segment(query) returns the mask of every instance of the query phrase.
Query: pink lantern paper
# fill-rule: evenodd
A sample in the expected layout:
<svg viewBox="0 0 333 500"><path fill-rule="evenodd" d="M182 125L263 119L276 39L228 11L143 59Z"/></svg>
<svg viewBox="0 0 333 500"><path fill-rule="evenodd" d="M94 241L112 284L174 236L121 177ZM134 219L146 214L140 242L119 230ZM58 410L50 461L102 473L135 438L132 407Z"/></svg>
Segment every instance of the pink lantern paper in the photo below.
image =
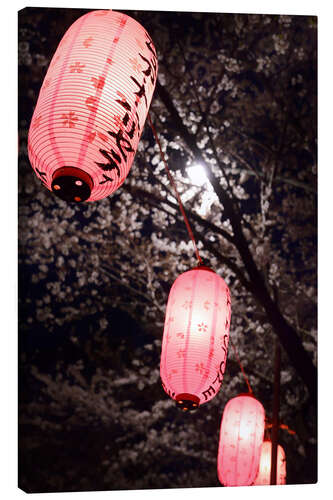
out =
<svg viewBox="0 0 333 500"><path fill-rule="evenodd" d="M231 312L231 306L229 289L223 279L208 267L201 266L181 274L174 283L169 294L163 335L160 371L163 388L170 397L176 400L178 406L185 410L193 409L213 398L220 388L222 382L226 364Z"/></svg>
<svg viewBox="0 0 333 500"><path fill-rule="evenodd" d="M217 468L219 481L225 486L248 486L254 483L258 470L261 450L263 442L265 421L265 413L262 404L250 394L242 394L230 400L229 400L225 407L223 414L220 431Z"/></svg>
<svg viewBox="0 0 333 500"><path fill-rule="evenodd" d="M267 440L263 442L261 453L259 469L257 477L253 485L270 485L271 465L271 458L272 444L270 440ZM277 455L277 463L276 484L281 485L286 484L286 462L285 453L282 447L278 444Z"/></svg>
<svg viewBox="0 0 333 500"><path fill-rule="evenodd" d="M132 163L144 125L155 86L157 73L157 60L155 48L149 35L139 23L126 15L114 11L101 10L91 12L77 19L66 32L53 57L43 83L29 129L28 150L30 161L36 174L46 187L65 200L74 202L98 200L108 196L124 182Z"/></svg>

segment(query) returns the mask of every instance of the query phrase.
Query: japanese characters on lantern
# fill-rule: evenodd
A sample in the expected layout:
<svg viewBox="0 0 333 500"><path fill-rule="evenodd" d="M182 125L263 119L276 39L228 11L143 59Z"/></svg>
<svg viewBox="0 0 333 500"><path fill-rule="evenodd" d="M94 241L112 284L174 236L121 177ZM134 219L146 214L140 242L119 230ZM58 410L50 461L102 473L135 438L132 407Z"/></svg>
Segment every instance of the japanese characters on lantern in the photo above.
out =
<svg viewBox="0 0 333 500"><path fill-rule="evenodd" d="M265 417L264 409L261 403L250 394L242 394L230 400L229 400L224 409L221 423L217 465L217 469L219 481L225 486L250 486L255 480L257 475L264 435Z"/></svg>
<svg viewBox="0 0 333 500"><path fill-rule="evenodd" d="M208 267L201 266L181 274L173 284L168 298L161 354L160 373L164 390L184 411L193 409L213 398L219 390L222 382L226 364L231 313L231 305L229 289L223 279Z"/></svg>
<svg viewBox="0 0 333 500"><path fill-rule="evenodd" d="M271 467L271 462L272 442L269 440L265 440L262 447L259 467L258 474L254 483L254 485L270 485ZM278 444L277 453L277 463L276 484L281 485L286 484L286 460L285 453L282 447Z"/></svg>
<svg viewBox="0 0 333 500"><path fill-rule="evenodd" d="M28 145L29 159L36 174L45 186L67 202L94 201L108 196L124 182L132 163L144 125L155 86L157 74L157 56L152 40L143 27L127 15L109 10L101 10L88 13L76 20L64 35L53 57L41 88L29 130Z"/></svg>

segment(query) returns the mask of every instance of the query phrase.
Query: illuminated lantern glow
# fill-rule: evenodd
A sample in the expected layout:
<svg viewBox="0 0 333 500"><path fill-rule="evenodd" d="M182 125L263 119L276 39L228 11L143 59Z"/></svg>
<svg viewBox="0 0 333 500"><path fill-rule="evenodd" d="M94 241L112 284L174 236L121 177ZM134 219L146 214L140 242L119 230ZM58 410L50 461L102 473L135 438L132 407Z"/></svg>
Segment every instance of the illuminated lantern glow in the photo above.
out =
<svg viewBox="0 0 333 500"><path fill-rule="evenodd" d="M269 440L264 440L261 453L259 469L257 477L253 485L270 485L271 465L271 460L272 442ZM282 447L278 444L277 455L277 465L276 484L281 485L286 484L286 460L285 453Z"/></svg>
<svg viewBox="0 0 333 500"><path fill-rule="evenodd" d="M231 304L229 290L224 280L208 267L201 266L181 274L175 281L170 291L167 305L161 353L160 373L164 390L184 411L195 409L200 405L207 402L215 396L219 390L222 382L226 364L231 313Z"/></svg>
<svg viewBox="0 0 333 500"><path fill-rule="evenodd" d="M265 413L262 404L250 394L242 394L229 400L224 409L221 423L217 465L217 469L219 481L225 486L247 486L252 485L257 476L264 434L265 420Z"/></svg>
<svg viewBox="0 0 333 500"><path fill-rule="evenodd" d="M157 58L153 42L146 31L138 22L124 14L105 9L84 14L72 24L63 37L53 57L41 88L30 126L28 140L28 153L31 164L36 174L46 187L62 199L75 202L99 200L110 195L123 183L130 169L144 125L155 86L157 74Z"/></svg>

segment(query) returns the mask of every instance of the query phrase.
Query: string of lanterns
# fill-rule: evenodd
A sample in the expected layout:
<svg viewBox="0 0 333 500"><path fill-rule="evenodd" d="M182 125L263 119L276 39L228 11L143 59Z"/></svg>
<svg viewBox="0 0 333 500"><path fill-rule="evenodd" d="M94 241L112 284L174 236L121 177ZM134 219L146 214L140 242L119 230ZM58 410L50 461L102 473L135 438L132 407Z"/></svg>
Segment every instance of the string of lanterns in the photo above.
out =
<svg viewBox="0 0 333 500"><path fill-rule="evenodd" d="M231 312L231 301L229 289L224 280L210 268L204 265L198 251L193 234L174 181L169 170L155 129L148 112L156 83L158 66L156 50L148 33L138 22L126 15L109 10L91 11L81 17L67 30L52 59L41 88L30 126L28 140L29 159L36 175L49 190L67 202L91 202L105 198L121 186L129 172L147 116L158 146L196 254L198 266L178 276L171 288L167 303L161 353L160 374L164 390L184 412L196 409L216 396L222 383L227 361ZM261 403L255 398L233 343L236 358L248 386L248 393L239 395L228 401L224 409L221 422L217 462L218 479L225 486L242 486L270 484L271 455L272 445L270 440L264 440L265 412ZM277 455L277 484L286 484L286 460L283 448L279 445Z"/></svg>

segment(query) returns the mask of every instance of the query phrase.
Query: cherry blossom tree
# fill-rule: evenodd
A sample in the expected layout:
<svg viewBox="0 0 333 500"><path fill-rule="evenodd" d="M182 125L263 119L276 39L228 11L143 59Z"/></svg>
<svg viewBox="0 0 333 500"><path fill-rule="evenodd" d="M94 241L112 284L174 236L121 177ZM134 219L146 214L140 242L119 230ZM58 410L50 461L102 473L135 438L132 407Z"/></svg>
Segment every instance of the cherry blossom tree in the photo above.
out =
<svg viewBox="0 0 333 500"><path fill-rule="evenodd" d="M122 187L109 198L90 204L72 205L55 198L32 173L27 154L27 132L47 66L63 33L85 10L28 8L19 13L19 206L20 486L27 491L48 491L217 486L216 461L220 420L226 401L246 389L234 352L229 351L226 374L219 394L193 414L182 415L162 389L159 377L159 362L165 307L170 286L180 273L196 265L194 252L151 130L147 124L130 173ZM304 16L215 14L129 11L147 30L156 44L159 63L158 79L150 114L191 224L202 259L227 281L232 296L231 336L255 394L271 418L273 385L274 343L277 337L282 347L280 422L296 431L295 436L282 429L278 435L287 455L287 483L316 482L316 41L316 18Z"/></svg>

